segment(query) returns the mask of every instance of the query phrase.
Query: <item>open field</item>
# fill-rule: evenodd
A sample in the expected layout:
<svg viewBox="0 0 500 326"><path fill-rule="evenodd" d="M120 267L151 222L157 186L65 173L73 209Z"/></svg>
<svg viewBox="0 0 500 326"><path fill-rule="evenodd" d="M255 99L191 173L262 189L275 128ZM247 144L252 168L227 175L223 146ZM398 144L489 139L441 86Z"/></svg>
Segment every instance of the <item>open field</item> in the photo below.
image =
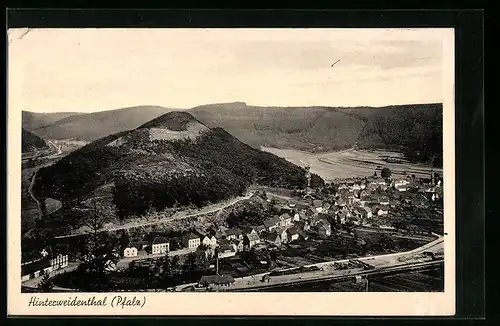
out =
<svg viewBox="0 0 500 326"><path fill-rule="evenodd" d="M344 178L372 176L375 171L380 171L383 167L387 167L396 175L401 175L405 172L408 174L414 174L418 177L428 177L430 173L435 172L442 173L442 169L438 169L420 164L411 163L405 160L402 154L393 152L357 150L351 149L342 151L319 153L311 153L302 151L262 147L261 149L283 158L297 165L305 167L309 165L312 173L317 174L327 181Z"/></svg>

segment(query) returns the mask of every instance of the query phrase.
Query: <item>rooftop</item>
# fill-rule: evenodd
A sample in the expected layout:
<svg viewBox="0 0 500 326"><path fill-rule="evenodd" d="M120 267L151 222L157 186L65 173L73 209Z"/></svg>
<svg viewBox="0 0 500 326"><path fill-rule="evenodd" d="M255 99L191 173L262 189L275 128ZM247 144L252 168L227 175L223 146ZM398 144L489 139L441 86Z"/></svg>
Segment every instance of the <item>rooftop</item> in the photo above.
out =
<svg viewBox="0 0 500 326"><path fill-rule="evenodd" d="M231 275L225 274L221 275L208 275L202 276L199 282L200 285L202 285L206 286L212 284L223 284L234 283L234 279Z"/></svg>
<svg viewBox="0 0 500 326"><path fill-rule="evenodd" d="M33 262L22 266L21 268L22 272L22 275L28 275L37 271L39 271L51 266L49 259L45 258L41 259Z"/></svg>

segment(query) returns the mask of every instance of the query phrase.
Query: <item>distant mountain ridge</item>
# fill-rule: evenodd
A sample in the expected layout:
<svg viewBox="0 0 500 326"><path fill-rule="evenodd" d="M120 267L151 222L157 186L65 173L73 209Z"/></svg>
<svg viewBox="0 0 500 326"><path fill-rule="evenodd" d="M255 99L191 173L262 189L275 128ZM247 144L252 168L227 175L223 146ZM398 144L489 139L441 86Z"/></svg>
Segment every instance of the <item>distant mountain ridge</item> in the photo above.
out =
<svg viewBox="0 0 500 326"><path fill-rule="evenodd" d="M93 141L106 136L123 131L136 128L142 124L151 120L168 112L176 110L172 108L167 108L159 106L137 106L126 108L104 111L74 115L68 116L49 125L37 129L32 132L46 139L77 139L87 141Z"/></svg>
<svg viewBox="0 0 500 326"><path fill-rule="evenodd" d="M369 107L345 107L340 108L328 107L265 107L249 106L241 102L198 106L189 110L193 115L211 127L220 126L244 142L255 147L261 146L317 152L346 149L355 147L363 149L387 149L401 151L409 158L419 161L432 162L436 165L442 165L442 103L430 104L400 105L375 108Z"/></svg>
<svg viewBox="0 0 500 326"><path fill-rule="evenodd" d="M369 107L263 107L248 105L243 102L204 104L184 111L188 112L211 128L220 127L250 146L257 148L261 146L319 152L352 148L371 149L385 149L401 151L409 158L419 161L432 162L436 165L442 164L442 104L429 104L399 105L375 108ZM164 114L176 110L155 106L142 106L66 117L46 127L35 129L34 133L46 139L68 139L75 138L87 141L92 141L119 132L136 128Z"/></svg>
<svg viewBox="0 0 500 326"><path fill-rule="evenodd" d="M62 119L72 116L82 114L77 112L68 112L46 113L39 113L27 111L22 111L22 127L27 130L32 132L37 129L48 126Z"/></svg>
<svg viewBox="0 0 500 326"><path fill-rule="evenodd" d="M54 164L38 170L38 177L34 191L41 198L50 197L63 201L66 207L82 207L90 200L97 198L107 206L115 207L119 218L144 214L151 210L162 210L166 208L191 205L202 206L243 194L249 185L256 184L288 188L304 187L307 181L304 169L272 154L255 149L241 142L221 128L209 128L187 112L170 112L134 129L107 136L91 143L71 153ZM65 216L72 216L67 211Z"/></svg>

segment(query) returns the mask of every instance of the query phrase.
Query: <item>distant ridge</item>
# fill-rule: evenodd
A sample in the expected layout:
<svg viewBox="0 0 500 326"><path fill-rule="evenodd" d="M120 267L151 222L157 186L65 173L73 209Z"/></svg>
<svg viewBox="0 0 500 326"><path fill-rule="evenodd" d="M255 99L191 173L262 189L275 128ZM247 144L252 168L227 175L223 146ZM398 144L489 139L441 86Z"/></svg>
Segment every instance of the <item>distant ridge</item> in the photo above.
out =
<svg viewBox="0 0 500 326"><path fill-rule="evenodd" d="M28 111L22 111L22 124L23 128L27 130L32 132L37 129L50 125L62 119L72 116L82 114L77 112L67 112L45 113L40 113Z"/></svg>
<svg viewBox="0 0 500 326"><path fill-rule="evenodd" d="M38 135L47 139L78 139L86 141L91 141L96 140L105 136L123 131L134 129L151 120L175 109L158 106L137 106L125 108L70 116L60 120L48 126L33 131Z"/></svg>
<svg viewBox="0 0 500 326"><path fill-rule="evenodd" d="M323 107L319 106L305 107L262 107L246 105L239 102L207 105L192 108L190 112L198 119L205 122L208 127L222 127L242 141L257 148L261 146L317 152L346 149L356 147L366 149L389 149L403 152L408 158L420 161L433 162L437 165L442 165L442 104L438 103L388 106L380 107Z"/></svg>

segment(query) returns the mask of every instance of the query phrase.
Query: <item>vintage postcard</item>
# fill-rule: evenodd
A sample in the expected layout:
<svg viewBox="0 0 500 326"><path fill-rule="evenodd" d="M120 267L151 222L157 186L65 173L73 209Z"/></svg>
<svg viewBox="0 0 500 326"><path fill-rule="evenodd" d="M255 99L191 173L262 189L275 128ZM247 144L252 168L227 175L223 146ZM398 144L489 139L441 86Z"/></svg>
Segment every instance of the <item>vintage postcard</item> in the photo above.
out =
<svg viewBox="0 0 500 326"><path fill-rule="evenodd" d="M15 315L318 315L338 316L453 315L455 311L454 29L10 29L8 36L8 314Z"/></svg>

